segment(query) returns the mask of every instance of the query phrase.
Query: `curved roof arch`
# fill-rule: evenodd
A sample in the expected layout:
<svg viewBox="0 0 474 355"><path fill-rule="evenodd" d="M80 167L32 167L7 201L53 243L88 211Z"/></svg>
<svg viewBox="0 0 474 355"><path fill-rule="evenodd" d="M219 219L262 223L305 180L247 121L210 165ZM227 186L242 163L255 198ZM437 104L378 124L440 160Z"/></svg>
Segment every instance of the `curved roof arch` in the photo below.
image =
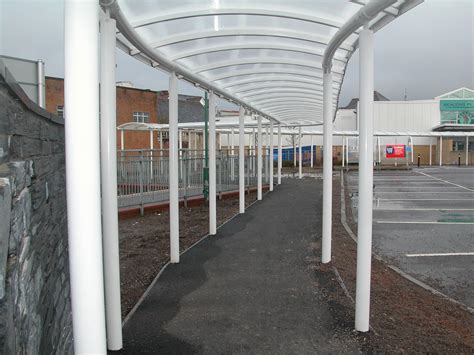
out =
<svg viewBox="0 0 474 355"><path fill-rule="evenodd" d="M358 46L358 33L364 23L375 32L423 1L421 0L340 0L336 1L314 0L294 0L290 2L281 0L203 0L198 2L194 0L101 0L102 7L109 10L110 16L117 20L117 46L133 57L149 65L168 72L176 72L179 78L199 86L266 118L271 118L284 124L290 122L318 122L322 120L323 87L323 72L330 68L333 74L332 97L336 108L348 61Z"/></svg>

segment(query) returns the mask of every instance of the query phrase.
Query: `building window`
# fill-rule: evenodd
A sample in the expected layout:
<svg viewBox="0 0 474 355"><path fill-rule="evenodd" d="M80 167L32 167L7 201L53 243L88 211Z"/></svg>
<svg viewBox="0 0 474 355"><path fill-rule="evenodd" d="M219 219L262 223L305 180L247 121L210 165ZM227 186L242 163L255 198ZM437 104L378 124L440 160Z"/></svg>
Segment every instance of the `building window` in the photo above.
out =
<svg viewBox="0 0 474 355"><path fill-rule="evenodd" d="M147 112L133 112L133 120L134 122L143 123L149 123L149 113Z"/></svg>
<svg viewBox="0 0 474 355"><path fill-rule="evenodd" d="M59 118L64 119L64 106L62 105L57 105L56 108L56 113Z"/></svg>

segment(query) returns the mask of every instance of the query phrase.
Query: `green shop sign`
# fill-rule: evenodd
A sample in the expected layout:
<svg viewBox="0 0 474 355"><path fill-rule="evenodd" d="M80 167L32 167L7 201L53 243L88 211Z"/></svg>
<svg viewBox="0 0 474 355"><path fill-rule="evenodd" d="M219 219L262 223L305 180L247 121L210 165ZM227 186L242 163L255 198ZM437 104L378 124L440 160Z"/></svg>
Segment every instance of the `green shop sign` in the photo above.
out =
<svg viewBox="0 0 474 355"><path fill-rule="evenodd" d="M459 100L440 100L440 110L443 111L474 111L474 100L472 99L467 99L461 100L463 99Z"/></svg>

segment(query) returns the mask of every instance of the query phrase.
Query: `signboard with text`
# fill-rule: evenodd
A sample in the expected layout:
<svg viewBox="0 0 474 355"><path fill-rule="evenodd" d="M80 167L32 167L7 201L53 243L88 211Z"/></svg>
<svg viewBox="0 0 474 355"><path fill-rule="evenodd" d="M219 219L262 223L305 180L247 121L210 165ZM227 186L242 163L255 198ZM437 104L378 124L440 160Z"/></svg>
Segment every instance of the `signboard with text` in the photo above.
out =
<svg viewBox="0 0 474 355"><path fill-rule="evenodd" d="M394 145L387 145L386 148L386 158L405 158L406 156L406 150L405 145L401 144L396 144Z"/></svg>

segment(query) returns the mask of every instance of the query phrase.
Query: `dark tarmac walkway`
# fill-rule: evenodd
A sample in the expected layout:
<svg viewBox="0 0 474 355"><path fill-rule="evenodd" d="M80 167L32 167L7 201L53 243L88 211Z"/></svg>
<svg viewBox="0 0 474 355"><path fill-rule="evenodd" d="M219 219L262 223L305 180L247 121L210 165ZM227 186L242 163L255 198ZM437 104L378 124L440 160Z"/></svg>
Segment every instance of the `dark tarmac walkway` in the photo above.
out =
<svg viewBox="0 0 474 355"><path fill-rule="evenodd" d="M359 345L347 332L337 332L327 303L311 269L309 259L315 257L310 245L320 235L321 221L322 181L312 179L285 179L284 183L248 209L244 215L240 215L219 229L217 236L209 237L183 255L180 264L168 266L143 302L124 327L124 354L189 354L194 353L217 354L229 353L288 354L347 353L360 352Z"/></svg>

